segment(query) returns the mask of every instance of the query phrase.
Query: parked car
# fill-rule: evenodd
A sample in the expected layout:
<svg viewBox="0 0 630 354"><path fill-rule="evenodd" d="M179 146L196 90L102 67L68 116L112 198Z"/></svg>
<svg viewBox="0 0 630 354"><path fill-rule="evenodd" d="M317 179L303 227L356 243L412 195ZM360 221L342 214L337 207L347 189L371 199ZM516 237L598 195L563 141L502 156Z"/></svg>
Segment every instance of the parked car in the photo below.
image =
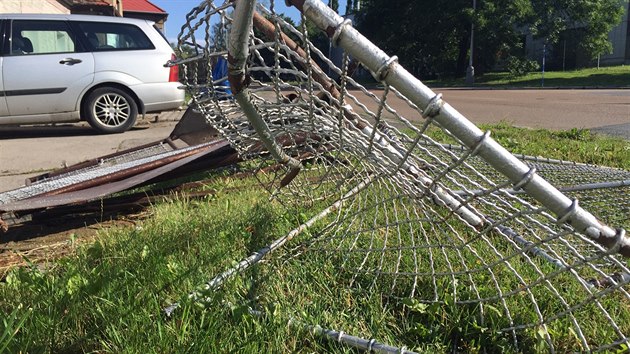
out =
<svg viewBox="0 0 630 354"><path fill-rule="evenodd" d="M79 15L7 14L0 14L0 125L13 125L86 121L95 129L103 133L120 133L132 127L138 114L174 109L182 105L184 101L184 91L180 89L177 66L164 66L169 61L177 58L165 37L150 21L115 17Z"/></svg>

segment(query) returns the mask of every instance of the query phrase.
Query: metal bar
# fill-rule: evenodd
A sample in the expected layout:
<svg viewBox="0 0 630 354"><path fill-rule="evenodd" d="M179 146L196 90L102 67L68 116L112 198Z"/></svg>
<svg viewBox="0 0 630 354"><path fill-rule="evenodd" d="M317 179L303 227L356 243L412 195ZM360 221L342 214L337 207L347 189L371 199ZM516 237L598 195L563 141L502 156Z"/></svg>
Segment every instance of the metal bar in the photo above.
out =
<svg viewBox="0 0 630 354"><path fill-rule="evenodd" d="M551 264L555 266L556 268L564 270L568 269L563 262L556 258L550 255L545 251L539 247L534 245L536 244L526 239L510 228L502 225L496 225L495 228L510 238L516 243L517 243L525 248L526 252L534 256L540 257ZM494 223L494 220L489 219L490 222Z"/></svg>
<svg viewBox="0 0 630 354"><path fill-rule="evenodd" d="M604 182L583 184L558 188L559 191L564 193L569 192L603 189L619 188L621 187L630 186L630 180L622 180L618 181ZM483 195L487 194L487 191L479 189L474 190L467 190L469 191L462 190L454 191L453 193L459 196L463 197L472 195L476 196ZM513 195L522 194L527 193L520 189L510 189L505 189L500 191Z"/></svg>
<svg viewBox="0 0 630 354"><path fill-rule="evenodd" d="M602 168L601 166L594 165L572 161L556 159L538 156L532 156L523 154L513 153L513 155L522 160L535 162L539 162L553 164L563 165L584 166L586 167L595 166ZM470 150L468 148L460 145L452 144L443 144L435 142L421 141L420 144L424 146L429 146L440 147L447 150L466 151ZM609 168L611 167L602 167L604 168Z"/></svg>
<svg viewBox="0 0 630 354"><path fill-rule="evenodd" d="M260 139L273 157L278 161L287 164L290 169L289 173L284 177L280 183L281 187L285 186L291 182L297 175L301 169L302 165L298 160L287 155L275 140L267 124L259 114L250 97L250 93L247 87L249 84L249 78L246 74L246 64L249 53L249 36L252 29L252 24L254 11L256 4L256 0L242 0L237 2L235 12L230 38L228 45L228 77L234 96L250 123L251 123Z"/></svg>
<svg viewBox="0 0 630 354"><path fill-rule="evenodd" d="M367 339L360 337L346 334L345 332L321 327L322 326L308 324L294 318L290 318L288 322L289 325L300 327L302 329L323 337L328 340L338 342L354 348L366 351L370 353L403 354L415 354L415 352L409 350L405 347L396 347L386 344L378 342L376 339ZM252 315L260 317L265 314L261 311L249 308L248 312Z"/></svg>
<svg viewBox="0 0 630 354"><path fill-rule="evenodd" d="M406 354L414 354L415 352L409 350L404 347L395 347L390 345L377 342L375 339L367 339L346 334L342 331L338 331L324 328L318 325L315 326L311 325L303 325L309 330L316 334L323 336L330 340L339 342L354 348L367 351L369 353Z"/></svg>
<svg viewBox="0 0 630 354"><path fill-rule="evenodd" d="M241 261L235 266L216 276L202 286L202 291L214 290L222 285L225 281L233 276L241 273L247 269L261 261L265 256L283 246L284 244L314 225L314 224L328 215L342 207L346 200L358 193L370 184L373 178L369 177L355 187L334 203L307 221L291 231L286 235L277 239L267 246L253 253L249 256ZM203 299L203 294L199 291L193 291L187 297L193 300L198 301ZM179 303L174 303L163 310L168 316L177 308L179 307Z"/></svg>
<svg viewBox="0 0 630 354"><path fill-rule="evenodd" d="M336 45L342 47L352 56L377 75L378 79L384 81L395 88L419 107L425 107L424 111L435 110L434 120L456 137L470 149L477 148L478 155L515 184L519 184L528 173L530 168L519 160L494 140L490 138L484 139L484 134L480 129L447 103L441 102L441 98L396 62L395 58L390 57L361 34L342 18L319 0L286 0L289 4L294 5L330 37ZM579 206L576 200L571 200L540 176L534 173L521 186L526 192L556 215L559 223L567 223L576 230L615 253L630 257L630 238L626 237L623 229L614 229L604 224L593 215Z"/></svg>

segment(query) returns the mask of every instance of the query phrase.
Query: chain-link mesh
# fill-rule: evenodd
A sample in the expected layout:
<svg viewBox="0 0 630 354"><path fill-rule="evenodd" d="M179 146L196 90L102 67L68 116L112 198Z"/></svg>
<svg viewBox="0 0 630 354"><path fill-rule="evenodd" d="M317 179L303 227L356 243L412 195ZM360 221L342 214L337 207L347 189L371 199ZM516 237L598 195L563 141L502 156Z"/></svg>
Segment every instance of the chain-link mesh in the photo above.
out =
<svg viewBox="0 0 630 354"><path fill-rule="evenodd" d="M99 160L98 163L92 164L83 168L80 168L39 180L32 184L12 190L0 193L0 210L4 204L27 199L89 181L136 168L142 165L147 164L180 154L184 154L199 148L200 146L187 147L175 150L170 145L163 143L148 146L148 147L135 150L122 154Z"/></svg>
<svg viewBox="0 0 630 354"><path fill-rule="evenodd" d="M205 288L214 288L229 276L244 270L283 245L289 250L270 264L281 268L293 260L318 259L334 268L336 276L329 286L352 287L354 300L345 299L349 309L361 302L356 300L377 293L393 308L405 302L456 307L454 321L473 323L478 332L516 350L530 351L542 342L547 349L565 352L627 348L630 312L626 308L630 296L625 288L630 276L625 259L617 253L626 241L622 228L629 228L630 171L518 155L524 164L514 168L526 171L515 178L496 167L501 164L486 157L495 146L488 134L471 143L467 134L475 127L461 116L463 128L451 126L447 130L439 115L448 108L438 95L421 108L390 79L395 60L385 60L376 71L368 57L360 62L343 49L336 49L335 63L311 42L310 26L294 26L283 16L276 13L274 0L269 9L258 7L247 45L246 76L238 70L234 53L227 54L225 45L234 31L231 2L217 4L207 0L192 10L178 38L181 53L193 43L197 54L180 61L186 68L185 85L207 120L224 135L241 154L262 169L257 178L278 202L311 215L313 219L208 283ZM574 201L559 214L554 192L542 204L539 192L532 192L528 184L539 176L550 182ZM228 79L211 75L219 60L230 60L233 96L217 85ZM363 65L382 81L383 88L367 89L352 76ZM598 223L593 229L574 229L574 217L582 217L584 208L617 230ZM300 6L316 24L327 23L313 0ZM300 172L293 177L291 164L269 152L271 147L302 163ZM348 22L326 29L334 45L339 43ZM599 229L614 230L616 244L608 245L595 237ZM287 308L305 310L305 302L267 298L268 302L284 301ZM431 336L453 336L453 332L427 323ZM409 107L415 113L403 117L390 102ZM415 314L400 309L400 320L402 324ZM367 326L362 327L362 336L373 337ZM403 74L397 76L405 89L408 80ZM307 225L313 229L308 235L299 235ZM362 45L359 41L345 45L345 49ZM197 291L191 295L199 300L204 296ZM407 337L400 344L413 345ZM435 127L442 128L442 134L435 134Z"/></svg>

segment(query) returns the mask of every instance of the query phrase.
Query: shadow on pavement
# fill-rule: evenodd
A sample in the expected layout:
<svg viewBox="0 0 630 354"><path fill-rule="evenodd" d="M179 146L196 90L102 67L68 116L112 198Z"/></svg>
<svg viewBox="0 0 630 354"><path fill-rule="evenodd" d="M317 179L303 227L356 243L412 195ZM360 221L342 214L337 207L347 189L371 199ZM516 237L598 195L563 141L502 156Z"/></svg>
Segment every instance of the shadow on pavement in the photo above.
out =
<svg viewBox="0 0 630 354"><path fill-rule="evenodd" d="M630 123L625 124L620 124L604 126L593 128L591 128L591 131L594 132L611 136L628 140L630 140Z"/></svg>
<svg viewBox="0 0 630 354"><path fill-rule="evenodd" d="M88 126L65 124L66 125L44 126L10 126L4 127L0 126L0 140L9 139L18 139L44 137L63 137L86 136L91 136L104 135ZM147 124L142 125L136 125L129 130L143 130L151 127Z"/></svg>
<svg viewBox="0 0 630 354"><path fill-rule="evenodd" d="M58 137L81 136L89 136L98 135L98 132L87 126L71 125L57 125L55 126L21 126L0 127L0 139L18 139L40 137Z"/></svg>

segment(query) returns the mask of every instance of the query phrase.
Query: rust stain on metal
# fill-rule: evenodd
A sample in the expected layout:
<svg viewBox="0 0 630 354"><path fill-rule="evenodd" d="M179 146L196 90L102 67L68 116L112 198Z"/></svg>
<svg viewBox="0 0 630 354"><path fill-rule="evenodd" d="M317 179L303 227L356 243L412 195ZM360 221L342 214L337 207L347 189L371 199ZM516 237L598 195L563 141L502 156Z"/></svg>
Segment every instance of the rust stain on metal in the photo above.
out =
<svg viewBox="0 0 630 354"><path fill-rule="evenodd" d="M51 191L52 192L45 193L41 196L56 195L80 190L95 186L101 185L126 178L135 175L160 167L181 159L191 156L208 149L213 146L205 146L199 148L190 150L179 154L144 164L128 169L123 170L107 175L95 178L87 181Z"/></svg>
<svg viewBox="0 0 630 354"><path fill-rule="evenodd" d="M200 170L217 168L231 165L241 161L236 152L226 140L222 139L209 144L166 158L121 171L85 182L57 189L34 197L5 204L0 206L0 211L7 212L13 212L33 210L75 203L81 203L99 198L137 186L149 181L155 181L160 178L168 179L181 176L186 173Z"/></svg>
<svg viewBox="0 0 630 354"><path fill-rule="evenodd" d="M303 12L303 8L305 1L306 0L288 0L287 3L289 5L295 6L300 12Z"/></svg>

